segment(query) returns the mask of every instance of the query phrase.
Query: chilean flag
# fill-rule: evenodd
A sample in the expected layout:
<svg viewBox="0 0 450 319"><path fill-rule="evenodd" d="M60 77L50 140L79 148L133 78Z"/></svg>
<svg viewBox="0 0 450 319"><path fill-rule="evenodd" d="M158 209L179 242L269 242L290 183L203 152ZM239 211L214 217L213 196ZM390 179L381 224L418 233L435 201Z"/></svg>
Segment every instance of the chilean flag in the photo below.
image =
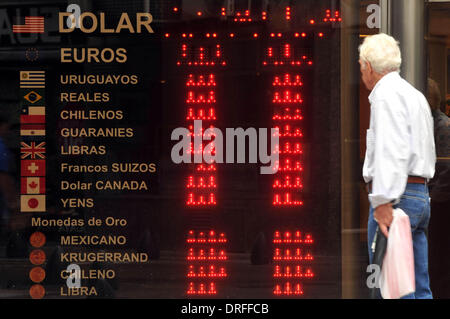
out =
<svg viewBox="0 0 450 319"><path fill-rule="evenodd" d="M41 124L45 123L45 107L37 106L26 106L22 108L22 109L20 117L20 122L24 124Z"/></svg>

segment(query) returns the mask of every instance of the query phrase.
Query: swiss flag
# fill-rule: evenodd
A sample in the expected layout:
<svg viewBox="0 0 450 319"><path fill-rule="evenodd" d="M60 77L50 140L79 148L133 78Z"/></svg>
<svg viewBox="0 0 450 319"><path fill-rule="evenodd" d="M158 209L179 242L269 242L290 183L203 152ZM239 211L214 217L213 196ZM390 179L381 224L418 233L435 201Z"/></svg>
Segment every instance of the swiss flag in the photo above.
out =
<svg viewBox="0 0 450 319"><path fill-rule="evenodd" d="M44 194L45 192L45 178L43 177L22 177L21 180L21 193L24 194Z"/></svg>
<svg viewBox="0 0 450 319"><path fill-rule="evenodd" d="M46 206L46 196L44 195L21 195L21 212L45 212Z"/></svg>
<svg viewBox="0 0 450 319"><path fill-rule="evenodd" d="M45 168L45 160L21 160L21 176L32 176L30 177L37 176L45 176L46 171Z"/></svg>

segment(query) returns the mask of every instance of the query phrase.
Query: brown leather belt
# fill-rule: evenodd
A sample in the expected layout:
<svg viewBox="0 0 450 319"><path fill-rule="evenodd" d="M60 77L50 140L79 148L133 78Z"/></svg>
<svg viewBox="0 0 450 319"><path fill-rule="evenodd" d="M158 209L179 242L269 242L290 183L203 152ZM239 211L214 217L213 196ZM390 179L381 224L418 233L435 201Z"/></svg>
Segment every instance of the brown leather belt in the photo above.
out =
<svg viewBox="0 0 450 319"><path fill-rule="evenodd" d="M407 183L418 184L425 184L426 182L426 178L414 176L408 176ZM368 182L366 186L368 192L370 193L371 191L372 182Z"/></svg>

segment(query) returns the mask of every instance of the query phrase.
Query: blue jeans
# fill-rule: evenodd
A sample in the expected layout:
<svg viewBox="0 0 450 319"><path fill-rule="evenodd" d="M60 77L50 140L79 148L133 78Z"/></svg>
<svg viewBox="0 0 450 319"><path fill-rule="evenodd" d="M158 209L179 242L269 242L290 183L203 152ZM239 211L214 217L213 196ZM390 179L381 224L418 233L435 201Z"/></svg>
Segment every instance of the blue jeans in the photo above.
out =
<svg viewBox="0 0 450 319"><path fill-rule="evenodd" d="M393 206L396 208L400 208L409 216L410 220L412 235L414 256L415 268L415 281L416 289L415 293L408 295L401 299L432 299L432 293L430 287L428 269L428 247L426 231L428 227L430 216L430 204L427 184L418 184L408 183L404 193L401 197L399 203ZM371 247L378 224L373 217L374 209L370 207L368 226L368 247L370 264L372 263L373 253Z"/></svg>

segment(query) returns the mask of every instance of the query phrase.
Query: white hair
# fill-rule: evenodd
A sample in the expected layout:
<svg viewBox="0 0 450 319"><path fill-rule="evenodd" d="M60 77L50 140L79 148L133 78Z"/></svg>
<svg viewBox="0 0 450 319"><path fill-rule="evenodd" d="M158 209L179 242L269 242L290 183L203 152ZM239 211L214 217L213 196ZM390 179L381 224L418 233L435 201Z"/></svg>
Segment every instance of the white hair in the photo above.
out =
<svg viewBox="0 0 450 319"><path fill-rule="evenodd" d="M360 60L363 62L363 68L365 68L368 61L375 72L382 74L387 72L400 71L400 67L402 62L401 53L399 46L399 42L392 37L383 33L367 36L359 47Z"/></svg>

